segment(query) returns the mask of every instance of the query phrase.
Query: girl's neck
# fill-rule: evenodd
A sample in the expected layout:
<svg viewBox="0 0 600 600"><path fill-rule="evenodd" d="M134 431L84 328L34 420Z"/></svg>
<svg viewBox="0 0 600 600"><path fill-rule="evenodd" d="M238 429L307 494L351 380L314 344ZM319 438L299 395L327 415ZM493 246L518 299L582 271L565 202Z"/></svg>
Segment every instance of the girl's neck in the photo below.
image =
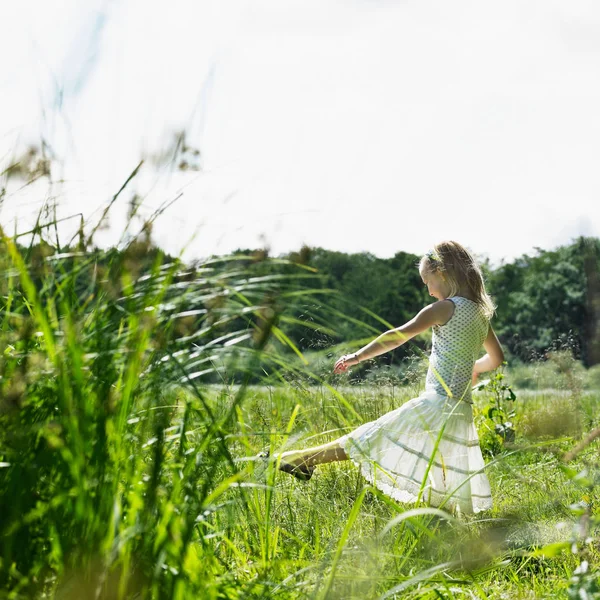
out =
<svg viewBox="0 0 600 600"><path fill-rule="evenodd" d="M466 289L460 288L456 294L454 295L459 296L468 299L474 302L478 301L472 295L470 291Z"/></svg>

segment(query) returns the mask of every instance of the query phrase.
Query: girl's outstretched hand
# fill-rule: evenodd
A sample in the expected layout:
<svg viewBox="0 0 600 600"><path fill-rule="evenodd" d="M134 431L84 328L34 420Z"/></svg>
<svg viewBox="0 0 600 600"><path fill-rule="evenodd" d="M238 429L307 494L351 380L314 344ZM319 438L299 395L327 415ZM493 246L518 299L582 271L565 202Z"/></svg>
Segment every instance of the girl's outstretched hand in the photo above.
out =
<svg viewBox="0 0 600 600"><path fill-rule="evenodd" d="M343 356L337 360L334 366L333 371L335 373L341 373L347 371L350 366L353 366L359 363L359 361L355 354L349 354Z"/></svg>

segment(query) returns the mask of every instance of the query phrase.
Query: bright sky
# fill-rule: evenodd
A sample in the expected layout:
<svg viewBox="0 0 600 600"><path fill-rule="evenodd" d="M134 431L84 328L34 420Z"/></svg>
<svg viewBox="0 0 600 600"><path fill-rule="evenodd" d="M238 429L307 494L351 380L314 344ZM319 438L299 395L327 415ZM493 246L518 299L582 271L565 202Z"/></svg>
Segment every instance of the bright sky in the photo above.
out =
<svg viewBox="0 0 600 600"><path fill-rule="evenodd" d="M60 161L53 173L54 184L43 181L18 192L13 181L0 209L0 221L7 230L26 230L45 201L57 197L59 217L82 212L88 220L96 218L142 157L147 157L143 169L125 191L99 241L114 244L123 228L126 206L134 192L145 199L141 214L147 217L164 202L184 193L159 219L154 232L157 243L175 254L185 247L187 258L268 244L274 254L297 249L304 244L349 252L367 251L386 258L401 250L422 253L438 240L455 239L495 261L569 242L579 234L600 236L600 4L595 0L482 0L460 1L324 0L74 1L3 1L0 16L0 173L27 145L44 139ZM183 173L165 166L157 170L150 158L171 146L174 132L186 129L188 144L201 150L200 170Z"/></svg>

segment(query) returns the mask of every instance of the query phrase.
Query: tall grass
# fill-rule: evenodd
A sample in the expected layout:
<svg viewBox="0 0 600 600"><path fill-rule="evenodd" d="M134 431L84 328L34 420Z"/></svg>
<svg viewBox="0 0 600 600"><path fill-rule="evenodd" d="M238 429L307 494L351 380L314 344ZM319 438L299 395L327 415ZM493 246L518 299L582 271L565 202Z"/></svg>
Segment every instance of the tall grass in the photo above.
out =
<svg viewBox="0 0 600 600"><path fill-rule="evenodd" d="M413 398L416 387L374 386L345 387L324 374L324 352L307 359L286 333L286 326L298 326L293 303L318 292L302 286L306 266L254 256L215 259L188 266L153 249L148 236L131 241L122 252L89 250L84 245L59 252L44 243L25 248L3 235L0 414L0 598L496 598L556 597L594 585L589 572L575 574L581 583L568 583L575 569L599 559L594 533L597 522L590 508L599 501L594 461L599 446L594 440L565 468L560 457L586 430L598 426L598 395L576 395L578 428L535 429L534 402L524 400L516 445L491 461L488 469L497 503L485 516L457 519L444 511L399 505L369 486L349 464L329 465L305 486L277 472L273 465L254 460L257 451L324 442ZM559 394L547 392L535 400L553 408L558 422L563 411ZM325 301L306 327L330 329ZM249 266L264 259L262 273Z"/></svg>
<svg viewBox="0 0 600 600"><path fill-rule="evenodd" d="M3 292L0 427L0 588L10 597L163 597L184 598L193 593L205 597L242 594L245 586L233 580L210 539L223 533L206 531L211 515L229 504L222 498L233 490L248 512L251 508L239 463L234 460L228 435L237 418L246 385L264 359L270 340L295 348L278 324L287 314L274 305L283 294L293 292L302 273L253 276L245 266L253 257L206 261L187 269L178 261L167 263L151 246L149 238L132 241L123 252L75 251L57 253L43 242L23 249L4 235ZM206 399L203 378L220 373L225 380L232 372L243 386L222 412Z"/></svg>

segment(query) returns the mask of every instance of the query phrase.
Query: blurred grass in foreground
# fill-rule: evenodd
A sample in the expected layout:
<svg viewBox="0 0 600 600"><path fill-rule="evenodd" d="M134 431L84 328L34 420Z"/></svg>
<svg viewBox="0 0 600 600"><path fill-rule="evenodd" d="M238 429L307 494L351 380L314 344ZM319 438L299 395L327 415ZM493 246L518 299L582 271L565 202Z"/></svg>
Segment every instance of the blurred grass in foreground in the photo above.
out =
<svg viewBox="0 0 600 600"><path fill-rule="evenodd" d="M245 489L236 486L241 474L226 441L242 400L244 386L222 414L206 398L202 377L216 373L235 373L238 381L248 381L268 355L270 339L293 346L279 326L292 302L303 268L290 265L292 272L254 277L243 266L257 257L222 258L187 267L176 260L167 264L146 235L130 242L122 252L77 249L57 252L44 242L19 248L11 238L3 237L0 385L0 588L7 597L116 597L183 597L193 592L208 597L240 589L214 551L214 542L205 545L201 522L222 503L222 496L234 486L245 499ZM280 310L287 293L293 298Z"/></svg>

